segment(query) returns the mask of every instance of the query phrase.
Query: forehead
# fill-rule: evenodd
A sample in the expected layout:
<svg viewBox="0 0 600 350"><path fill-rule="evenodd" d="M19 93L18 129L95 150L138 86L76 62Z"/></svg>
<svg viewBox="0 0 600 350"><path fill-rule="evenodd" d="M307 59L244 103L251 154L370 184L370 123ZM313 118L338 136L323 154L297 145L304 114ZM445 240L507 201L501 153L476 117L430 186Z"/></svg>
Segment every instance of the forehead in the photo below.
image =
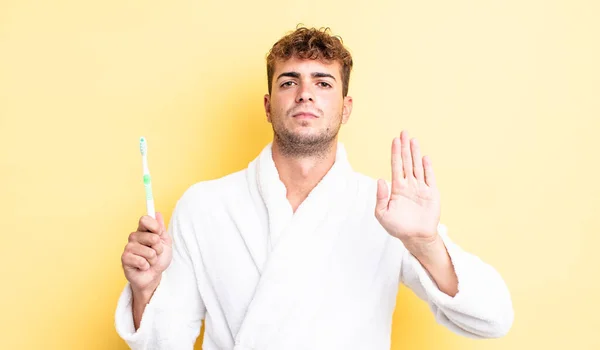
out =
<svg viewBox="0 0 600 350"><path fill-rule="evenodd" d="M338 80L340 79L341 71L341 64L337 61L330 61L309 59L291 58L284 61L280 60L276 61L274 69L274 78L276 79L281 73L288 72L297 72L301 74L301 76L309 76L313 73L317 72L324 73L328 73L334 76Z"/></svg>

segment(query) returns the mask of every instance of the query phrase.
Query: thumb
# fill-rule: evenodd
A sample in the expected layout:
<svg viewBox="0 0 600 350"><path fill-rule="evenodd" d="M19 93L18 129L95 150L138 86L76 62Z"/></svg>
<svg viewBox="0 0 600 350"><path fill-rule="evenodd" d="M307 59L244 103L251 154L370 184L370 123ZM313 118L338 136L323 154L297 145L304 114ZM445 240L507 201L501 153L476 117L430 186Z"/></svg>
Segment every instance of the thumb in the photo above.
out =
<svg viewBox="0 0 600 350"><path fill-rule="evenodd" d="M167 246L171 247L172 245L172 240L166 229L164 222L164 219L162 213L156 212L156 218L160 226L160 235L159 235L161 239Z"/></svg>
<svg viewBox="0 0 600 350"><path fill-rule="evenodd" d="M165 233L166 231L166 229L164 223L164 219L162 213L158 212L155 212L156 219L158 222L160 226L161 230L161 235Z"/></svg>
<svg viewBox="0 0 600 350"><path fill-rule="evenodd" d="M377 199L376 203L375 212L376 216L380 216L387 210L389 193L388 186L385 180L381 179L378 179L377 184L377 193L376 197Z"/></svg>

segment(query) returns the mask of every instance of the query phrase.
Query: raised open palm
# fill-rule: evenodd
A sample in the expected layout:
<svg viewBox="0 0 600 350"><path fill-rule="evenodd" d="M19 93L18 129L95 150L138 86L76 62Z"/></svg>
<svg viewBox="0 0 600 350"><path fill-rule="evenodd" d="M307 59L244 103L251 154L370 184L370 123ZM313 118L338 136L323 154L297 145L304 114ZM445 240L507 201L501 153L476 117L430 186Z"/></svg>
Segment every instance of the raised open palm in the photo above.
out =
<svg viewBox="0 0 600 350"><path fill-rule="evenodd" d="M419 245L426 245L434 241L437 235L437 227L439 222L441 210L439 190L436 185L434 174L430 159L426 156L422 158L419 146L416 139L409 140L407 131L402 131L399 138L394 138L392 145L392 169L391 194L388 189L387 183L382 179L378 180L377 201L375 212L376 217L389 234L400 239L408 249L419 249Z"/></svg>

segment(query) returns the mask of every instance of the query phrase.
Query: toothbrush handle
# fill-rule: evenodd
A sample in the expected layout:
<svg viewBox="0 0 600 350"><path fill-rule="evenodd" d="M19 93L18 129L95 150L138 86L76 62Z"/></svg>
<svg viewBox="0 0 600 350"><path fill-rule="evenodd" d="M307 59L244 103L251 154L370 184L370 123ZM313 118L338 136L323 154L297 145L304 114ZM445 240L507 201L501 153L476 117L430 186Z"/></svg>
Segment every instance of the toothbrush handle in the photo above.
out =
<svg viewBox="0 0 600 350"><path fill-rule="evenodd" d="M147 212L150 217L155 218L155 212L154 203L151 184L151 178L149 174L145 174L143 177L146 196Z"/></svg>
<svg viewBox="0 0 600 350"><path fill-rule="evenodd" d="M147 209L148 215L155 219L156 219L155 214L154 201L152 200L148 200L146 201L147 205Z"/></svg>

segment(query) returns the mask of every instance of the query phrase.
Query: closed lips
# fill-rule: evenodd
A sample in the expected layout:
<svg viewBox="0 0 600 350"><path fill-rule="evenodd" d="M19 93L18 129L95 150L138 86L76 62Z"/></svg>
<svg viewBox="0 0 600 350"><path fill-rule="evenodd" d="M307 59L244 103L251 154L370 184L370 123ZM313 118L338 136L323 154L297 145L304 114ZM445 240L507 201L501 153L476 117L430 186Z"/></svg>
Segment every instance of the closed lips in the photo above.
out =
<svg viewBox="0 0 600 350"><path fill-rule="evenodd" d="M301 112L293 115L293 117L310 118L318 118L315 114L307 112Z"/></svg>

